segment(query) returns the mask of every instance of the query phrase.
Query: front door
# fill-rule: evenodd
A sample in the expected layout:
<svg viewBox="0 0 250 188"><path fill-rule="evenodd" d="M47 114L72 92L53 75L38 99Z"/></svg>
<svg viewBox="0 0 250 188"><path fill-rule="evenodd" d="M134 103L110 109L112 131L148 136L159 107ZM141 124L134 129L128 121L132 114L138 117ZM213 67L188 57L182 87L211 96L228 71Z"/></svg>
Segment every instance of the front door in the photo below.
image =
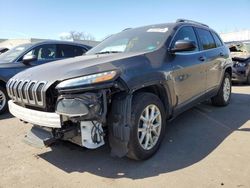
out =
<svg viewBox="0 0 250 188"><path fill-rule="evenodd" d="M177 40L188 40L193 41L197 44L197 48L195 50L187 52L181 52L175 53L172 57L172 67L173 71L172 76L174 80L175 90L177 97L178 105L184 104L189 101L203 95L205 91L206 77L204 64L204 60L202 54L199 50L197 38L195 33L193 27L189 26L184 26L178 31L172 43L173 46Z"/></svg>

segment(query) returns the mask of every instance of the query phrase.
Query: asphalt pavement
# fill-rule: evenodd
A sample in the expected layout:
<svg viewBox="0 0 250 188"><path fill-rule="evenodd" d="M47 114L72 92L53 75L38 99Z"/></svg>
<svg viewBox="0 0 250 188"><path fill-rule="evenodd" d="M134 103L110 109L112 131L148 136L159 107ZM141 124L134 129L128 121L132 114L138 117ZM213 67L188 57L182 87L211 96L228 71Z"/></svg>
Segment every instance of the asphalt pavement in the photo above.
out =
<svg viewBox="0 0 250 188"><path fill-rule="evenodd" d="M22 140L24 136L31 127L31 124L24 124L9 114L1 115L0 120L0 188L5 187L88 187L157 187L172 187L177 188L186 187L190 187L194 188L199 187L250 187L250 86L239 85L233 87L233 91L231 103L228 107L214 107L209 102L205 102L185 112L168 124L166 135L160 148L156 155L145 161L135 161L124 158L115 158L110 156L110 150L107 145L95 150L84 149L68 142L60 142L49 148L38 149L25 144Z"/></svg>

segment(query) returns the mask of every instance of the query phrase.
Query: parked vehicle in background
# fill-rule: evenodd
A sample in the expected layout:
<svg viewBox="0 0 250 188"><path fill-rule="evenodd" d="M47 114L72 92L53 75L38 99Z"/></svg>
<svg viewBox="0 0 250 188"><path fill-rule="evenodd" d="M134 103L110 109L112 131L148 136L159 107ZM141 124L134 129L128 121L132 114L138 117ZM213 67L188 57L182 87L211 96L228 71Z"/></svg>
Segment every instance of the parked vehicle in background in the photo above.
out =
<svg viewBox="0 0 250 188"><path fill-rule="evenodd" d="M8 105L7 104L8 96L6 90L6 84L8 80L16 74L28 68L50 62L62 59L69 58L82 55L92 47L81 44L72 42L54 41L44 41L42 42L31 43L20 45L6 52L0 56L0 114L6 111ZM57 73L55 72L50 74Z"/></svg>
<svg viewBox="0 0 250 188"><path fill-rule="evenodd" d="M8 51L10 49L6 48L0 48L0 55L3 54L3 53Z"/></svg>
<svg viewBox="0 0 250 188"><path fill-rule="evenodd" d="M82 57L65 60L44 65L27 70L14 76L7 84L8 93L10 97L9 108L12 114L23 121L35 124L27 137L27 141L32 143L48 145L58 139L68 140L81 146L93 149L104 145L104 136L108 135L112 153L120 157L125 156L138 160L146 159L153 155L158 149L165 133L166 124L168 120L198 103L207 99L211 99L214 106L225 106L229 104L231 95L232 62L229 51L216 32L206 25L197 22L181 19L174 23L153 25L126 30L111 36L89 51Z"/></svg>
<svg viewBox="0 0 250 188"><path fill-rule="evenodd" d="M233 81L245 83L250 84L250 41L235 41L237 42L233 42L227 43L227 44L230 50L233 62L233 72L232 79Z"/></svg>

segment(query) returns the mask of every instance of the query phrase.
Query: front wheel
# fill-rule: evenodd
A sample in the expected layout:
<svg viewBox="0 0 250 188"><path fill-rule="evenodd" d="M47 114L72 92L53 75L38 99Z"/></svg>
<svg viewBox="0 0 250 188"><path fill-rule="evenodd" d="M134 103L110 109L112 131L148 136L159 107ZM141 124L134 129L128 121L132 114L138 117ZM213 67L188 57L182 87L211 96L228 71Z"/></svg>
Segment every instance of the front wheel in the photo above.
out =
<svg viewBox="0 0 250 188"><path fill-rule="evenodd" d="M165 132L166 123L166 119L165 110L163 105L161 101L156 95L149 93L140 93L135 95L133 99L132 106L131 125L132 125L131 129L130 140L128 146L129 151L128 151L127 157L137 160L142 160L146 159L150 157L157 151L159 147Z"/></svg>
<svg viewBox="0 0 250 188"><path fill-rule="evenodd" d="M231 78L230 74L226 72L224 76L223 80L218 93L216 96L212 97L212 104L216 106L225 106L229 104L231 97L231 86L232 88Z"/></svg>
<svg viewBox="0 0 250 188"><path fill-rule="evenodd" d="M6 89L0 86L0 114L2 114L7 110L8 104L7 105L8 98L7 94Z"/></svg>

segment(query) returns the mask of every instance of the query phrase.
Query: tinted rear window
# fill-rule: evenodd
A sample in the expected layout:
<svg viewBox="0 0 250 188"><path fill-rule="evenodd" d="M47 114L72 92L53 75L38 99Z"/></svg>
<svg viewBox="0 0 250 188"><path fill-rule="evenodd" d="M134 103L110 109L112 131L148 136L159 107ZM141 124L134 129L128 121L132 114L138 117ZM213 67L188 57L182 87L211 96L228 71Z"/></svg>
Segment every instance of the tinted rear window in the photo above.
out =
<svg viewBox="0 0 250 188"><path fill-rule="evenodd" d="M58 45L58 58L67 58L79 56L83 55L86 51L86 49L82 47L78 46L68 45L64 44L66 45L59 44L61 45Z"/></svg>
<svg viewBox="0 0 250 188"><path fill-rule="evenodd" d="M196 28L197 33L201 43L201 45L204 51L205 50L215 48L216 48L216 45L214 40L213 37L209 31L204 29L198 28Z"/></svg>
<svg viewBox="0 0 250 188"><path fill-rule="evenodd" d="M219 47L223 45L222 41L220 39L216 33L212 32L213 37L215 41L217 47Z"/></svg>

